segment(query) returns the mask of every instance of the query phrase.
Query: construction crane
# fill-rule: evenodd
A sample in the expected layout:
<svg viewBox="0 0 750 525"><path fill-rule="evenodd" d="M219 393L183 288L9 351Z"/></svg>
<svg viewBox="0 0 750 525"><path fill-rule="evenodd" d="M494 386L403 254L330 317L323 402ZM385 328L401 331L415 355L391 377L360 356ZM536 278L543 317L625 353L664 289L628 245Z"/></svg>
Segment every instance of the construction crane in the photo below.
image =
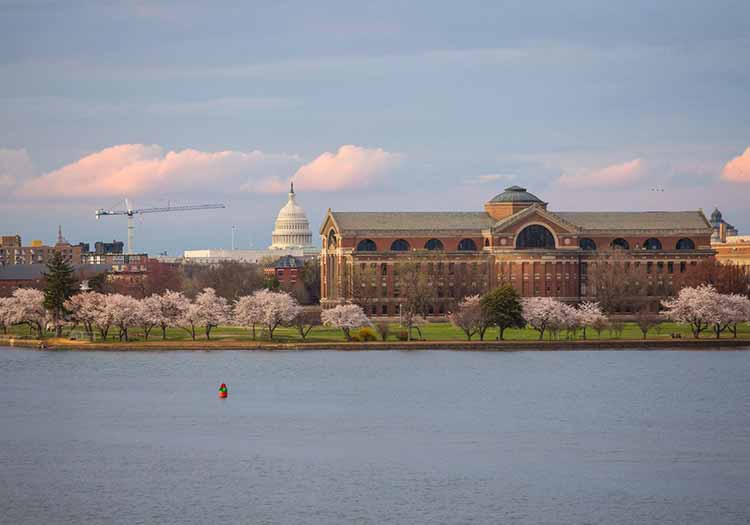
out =
<svg viewBox="0 0 750 525"><path fill-rule="evenodd" d="M173 206L169 205L166 207L142 208L133 208L128 199L125 199L125 210L97 209L95 213L97 221L101 216L123 215L127 216L128 221L127 246L127 254L134 254L135 245L134 240L135 227L134 224L134 216L142 214L167 212L212 209L218 209L227 207L223 204L205 204L193 205Z"/></svg>

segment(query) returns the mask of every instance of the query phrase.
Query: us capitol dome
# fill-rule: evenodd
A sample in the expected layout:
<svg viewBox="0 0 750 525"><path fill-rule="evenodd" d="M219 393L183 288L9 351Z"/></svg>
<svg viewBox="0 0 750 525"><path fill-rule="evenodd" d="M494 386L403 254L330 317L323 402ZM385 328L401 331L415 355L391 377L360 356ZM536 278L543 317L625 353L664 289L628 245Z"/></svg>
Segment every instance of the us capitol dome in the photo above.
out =
<svg viewBox="0 0 750 525"><path fill-rule="evenodd" d="M279 212L275 222L275 227L272 233L272 243L269 250L288 250L301 249L307 252L317 252L317 250L312 244L312 234L306 214L304 210L297 202L292 181L287 202Z"/></svg>

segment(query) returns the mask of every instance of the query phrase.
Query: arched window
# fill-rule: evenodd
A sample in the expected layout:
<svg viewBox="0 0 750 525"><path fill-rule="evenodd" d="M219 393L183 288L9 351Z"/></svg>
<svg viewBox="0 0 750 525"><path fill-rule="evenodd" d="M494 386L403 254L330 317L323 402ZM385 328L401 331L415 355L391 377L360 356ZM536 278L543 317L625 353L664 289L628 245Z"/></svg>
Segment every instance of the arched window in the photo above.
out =
<svg viewBox="0 0 750 525"><path fill-rule="evenodd" d="M409 243L406 240L402 239L398 239L394 241L393 241L390 247L391 251L409 251L410 247Z"/></svg>
<svg viewBox="0 0 750 525"><path fill-rule="evenodd" d="M629 244L626 239L620 238L615 238L611 243L611 248L616 249L629 250Z"/></svg>
<svg viewBox="0 0 750 525"><path fill-rule="evenodd" d="M532 249L536 248L545 249L555 249L555 239L551 232L543 226L539 225L530 225L523 229L518 235L516 241L516 249Z"/></svg>
<svg viewBox="0 0 750 525"><path fill-rule="evenodd" d="M330 249L334 249L336 246L336 239L335 232L332 228L329 233L328 235L327 242L327 248Z"/></svg>
<svg viewBox="0 0 750 525"><path fill-rule="evenodd" d="M596 250L597 248L595 243L592 239L588 238L582 238L579 242L579 247L584 250Z"/></svg>
<svg viewBox="0 0 750 525"><path fill-rule="evenodd" d="M357 251L377 251L377 247L375 242L370 239L365 239L360 241L357 245Z"/></svg>
<svg viewBox="0 0 750 525"><path fill-rule="evenodd" d="M677 242L676 247L677 250L693 250L695 249L695 245L693 241L691 239L687 238L682 238Z"/></svg>
<svg viewBox="0 0 750 525"><path fill-rule="evenodd" d="M425 249L430 250L443 250L444 248L443 243L439 240L434 238L429 240L425 243Z"/></svg>
<svg viewBox="0 0 750 525"><path fill-rule="evenodd" d="M460 251L476 251L477 249L476 243L471 239L466 238L461 240L458 244L457 249Z"/></svg>
<svg viewBox="0 0 750 525"><path fill-rule="evenodd" d="M484 241L484 245L485 247L489 247L490 246L490 242L489 238L485 238Z"/></svg>
<svg viewBox="0 0 750 525"><path fill-rule="evenodd" d="M643 247L644 249L649 250L661 250L662 248L661 242L658 239L654 238L649 238L644 242Z"/></svg>

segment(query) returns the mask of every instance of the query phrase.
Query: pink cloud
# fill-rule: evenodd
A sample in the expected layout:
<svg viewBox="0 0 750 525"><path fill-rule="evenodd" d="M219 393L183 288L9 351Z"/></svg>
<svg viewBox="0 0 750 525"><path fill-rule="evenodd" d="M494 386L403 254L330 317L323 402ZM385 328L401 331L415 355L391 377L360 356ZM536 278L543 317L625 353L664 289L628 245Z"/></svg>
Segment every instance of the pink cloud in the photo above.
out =
<svg viewBox="0 0 750 525"><path fill-rule="evenodd" d="M750 146L740 155L727 162L722 171L721 178L731 182L750 182Z"/></svg>
<svg viewBox="0 0 750 525"><path fill-rule="evenodd" d="M400 163L401 158L399 154L391 153L379 148L372 149L351 145L342 145L336 153L325 152L312 161L300 167L293 176L295 187L302 190L315 191L333 191L370 185ZM288 183L285 179L272 177L262 180L253 190L263 192L281 192L288 191Z"/></svg>
<svg viewBox="0 0 750 525"><path fill-rule="evenodd" d="M573 174L564 174L557 179L558 184L575 188L621 188L632 184L641 181L647 174L644 163L641 159L635 159L624 163L611 165L604 168L592 171L586 171Z"/></svg>
<svg viewBox="0 0 750 525"><path fill-rule="evenodd" d="M166 151L158 145L125 144L107 148L84 157L61 168L28 181L17 190L16 194L21 197L33 198L125 196L136 196L148 193L186 191L191 190L234 191L251 178L270 171L290 172L300 163L295 155L270 155L259 151L245 152L234 151L204 152L192 149L177 151Z"/></svg>

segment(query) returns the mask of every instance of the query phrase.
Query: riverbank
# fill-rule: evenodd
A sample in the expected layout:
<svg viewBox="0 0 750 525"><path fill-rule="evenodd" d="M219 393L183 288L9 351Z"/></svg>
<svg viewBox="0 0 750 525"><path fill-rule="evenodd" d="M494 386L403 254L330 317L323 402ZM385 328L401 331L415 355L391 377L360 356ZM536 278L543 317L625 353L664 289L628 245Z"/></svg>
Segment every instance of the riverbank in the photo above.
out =
<svg viewBox="0 0 750 525"><path fill-rule="evenodd" d="M64 339L34 339L0 338L0 346L20 347L45 350L102 351L158 351L181 350L207 351L222 350L248 350L265 351L314 350L356 351L373 350L452 350L475 351L530 351L563 350L700 350L714 349L750 350L750 338L726 339L705 338L699 339L654 339L638 340L628 339L558 340L456 341L436 341L338 342L282 342L239 340L173 340L163 340L120 342L92 342Z"/></svg>

